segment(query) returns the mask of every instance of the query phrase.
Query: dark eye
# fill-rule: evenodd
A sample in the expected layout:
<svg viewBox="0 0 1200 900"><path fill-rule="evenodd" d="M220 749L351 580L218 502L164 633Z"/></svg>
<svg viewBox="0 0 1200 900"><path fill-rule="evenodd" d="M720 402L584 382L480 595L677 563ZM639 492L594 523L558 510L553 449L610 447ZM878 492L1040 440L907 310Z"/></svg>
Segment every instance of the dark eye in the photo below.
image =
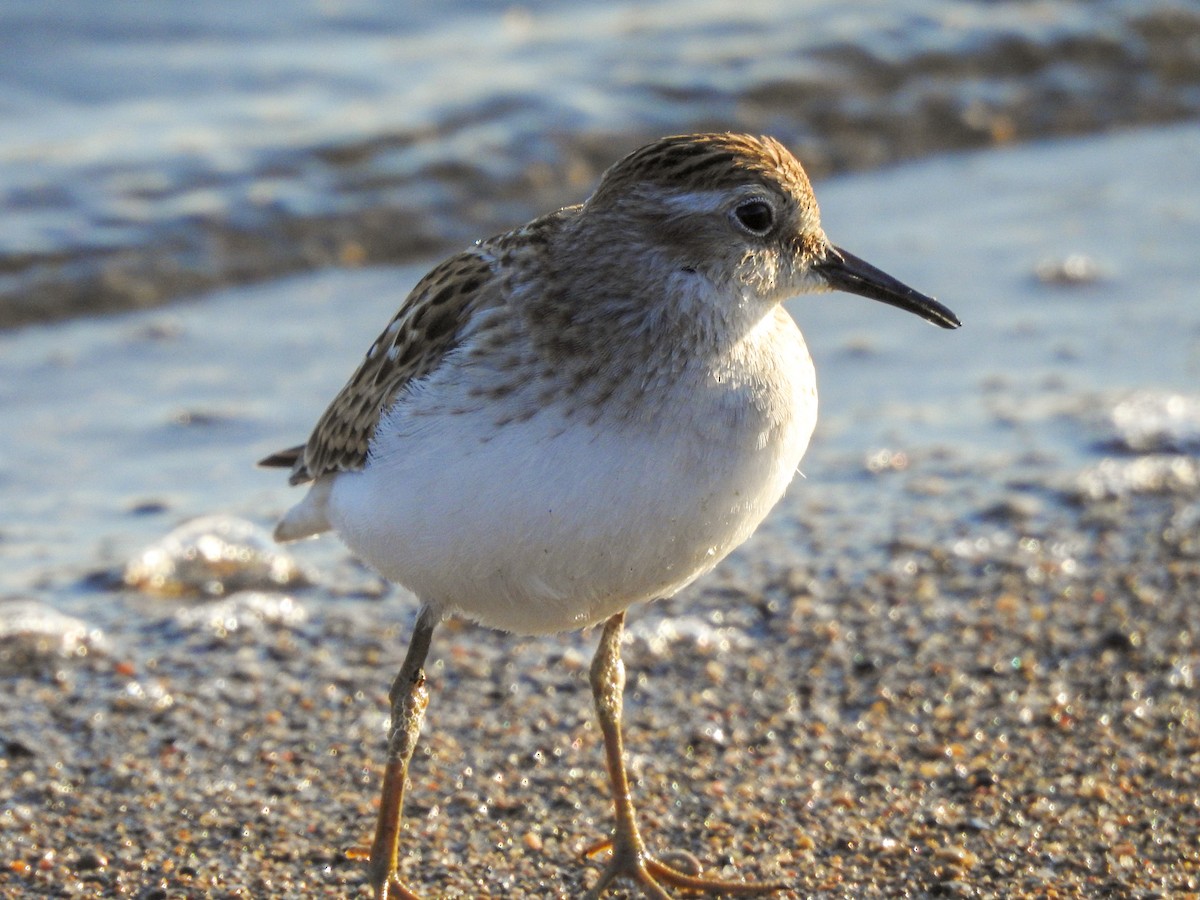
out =
<svg viewBox="0 0 1200 900"><path fill-rule="evenodd" d="M774 223L774 212L770 205L762 200L751 200L741 204L735 209L734 213L739 223L750 232L757 235L765 235L772 227Z"/></svg>

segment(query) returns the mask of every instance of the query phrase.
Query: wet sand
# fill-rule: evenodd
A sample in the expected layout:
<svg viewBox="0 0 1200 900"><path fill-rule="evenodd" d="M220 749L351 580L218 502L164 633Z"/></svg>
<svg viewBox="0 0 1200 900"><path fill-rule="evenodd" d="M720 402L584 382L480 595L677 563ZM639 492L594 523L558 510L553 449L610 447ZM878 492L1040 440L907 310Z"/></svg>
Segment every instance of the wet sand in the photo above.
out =
<svg viewBox="0 0 1200 900"><path fill-rule="evenodd" d="M1196 706L1195 597L1200 585L1195 489L1069 501L1047 518L1019 505L977 510L966 522L947 521L936 484L942 460L871 478L900 481L904 505L885 508L897 538L890 547L843 546L837 510L803 509L815 528L806 562L760 559L750 580L720 574L684 598L636 610L626 647L628 747L643 824L654 849L687 851L723 877L789 878L793 897L1186 897L1200 890L1200 721ZM386 690L408 635L408 615L400 603L345 598L302 621L242 608L181 623L147 612L148 658L99 653L5 681L0 743L0 889L5 897L333 897L365 895L365 869L345 852L369 837L380 770ZM427 897L577 897L599 866L579 862L581 849L608 832L609 807L585 673L594 635L531 640L449 625L436 636L430 670L432 702L413 777L403 849L403 876ZM908 521L936 524L931 538L906 539Z"/></svg>

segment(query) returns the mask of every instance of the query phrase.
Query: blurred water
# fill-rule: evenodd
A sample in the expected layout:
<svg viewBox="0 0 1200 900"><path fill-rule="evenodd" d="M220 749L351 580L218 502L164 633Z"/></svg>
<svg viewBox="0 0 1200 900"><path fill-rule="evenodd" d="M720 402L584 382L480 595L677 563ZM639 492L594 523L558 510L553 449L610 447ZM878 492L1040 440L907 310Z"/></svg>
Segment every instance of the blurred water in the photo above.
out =
<svg viewBox="0 0 1200 900"><path fill-rule="evenodd" d="M1200 9L1186 0L1041 0L1033 2L758 0L731 5L714 0L508 4L479 2L392 4L359 0L238 4L223 0L162 4L115 0L104 4L9 0L0 9L0 325L121 306L143 306L218 283L236 283L336 261L408 259L515 224L583 192L600 167L649 136L706 128L771 132L799 150L814 171L870 165L940 149L1192 116L1200 109Z"/></svg>
<svg viewBox="0 0 1200 900"><path fill-rule="evenodd" d="M947 485L942 514L964 520L1007 494L1015 479L1054 488L1110 453L1141 404L1155 422L1170 414L1172 435L1195 434L1198 424L1178 419L1195 410L1200 365L1200 255L1200 211L1180 186L1196 181L1200 127L1190 125L932 159L884 171L817 182L826 228L833 240L949 304L966 324L951 334L869 300L834 294L791 303L817 361L823 407L818 433L789 499L732 565L768 555L781 562L804 552L798 541L813 528L848 531L848 540L870 546L887 539L891 511L909 502L895 480L869 473L880 452L905 454L913 469ZM337 269L204 295L168 309L0 332L0 599L37 597L103 626L117 611L86 582L90 572L117 569L140 548L190 516L228 512L266 524L298 496L278 471L255 470L256 458L301 440L427 264L395 268ZM1086 254L1097 274L1089 283L1065 286L1037 276L1039 265L1074 255ZM345 553L334 539L299 548L318 571L327 572ZM1135 390L1142 400L1113 412Z"/></svg>

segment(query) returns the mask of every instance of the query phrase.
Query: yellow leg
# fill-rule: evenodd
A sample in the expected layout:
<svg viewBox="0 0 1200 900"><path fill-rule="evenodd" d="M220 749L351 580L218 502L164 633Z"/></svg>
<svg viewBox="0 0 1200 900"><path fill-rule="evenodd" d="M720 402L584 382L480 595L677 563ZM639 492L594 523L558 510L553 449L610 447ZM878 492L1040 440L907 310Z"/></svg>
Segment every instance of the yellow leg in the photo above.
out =
<svg viewBox="0 0 1200 900"><path fill-rule="evenodd" d="M611 847L612 856L608 866L586 896L584 900L598 900L615 879L624 877L639 884L645 896L659 900L672 900L664 885L687 891L724 895L748 896L773 893L786 889L788 885L782 882L748 882L724 881L686 874L651 857L639 833L625 765L621 727L625 673L620 653L624 616L623 612L615 615L606 622L589 674L599 722L604 739L606 759L612 790L615 815L615 828L611 840L601 843Z"/></svg>
<svg viewBox="0 0 1200 900"><path fill-rule="evenodd" d="M397 861L404 794L409 765L417 744L428 701L428 692L423 668L436 622L434 614L426 606L419 615L406 657L390 691L391 715L387 759L376 831L369 858L370 879L377 900L419 900L418 896L402 884L397 874Z"/></svg>

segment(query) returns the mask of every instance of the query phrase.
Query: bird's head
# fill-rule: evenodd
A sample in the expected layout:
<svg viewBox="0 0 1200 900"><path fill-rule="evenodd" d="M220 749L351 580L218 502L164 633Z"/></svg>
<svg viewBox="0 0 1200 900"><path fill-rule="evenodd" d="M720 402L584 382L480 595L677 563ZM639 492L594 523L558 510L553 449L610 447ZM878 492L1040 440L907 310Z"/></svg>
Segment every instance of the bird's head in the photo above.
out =
<svg viewBox="0 0 1200 900"><path fill-rule="evenodd" d="M948 308L831 243L821 228L819 210L808 178L798 160L773 138L731 134L699 134L663 138L638 149L611 167L580 213L591 225L601 221L612 242L611 253L630 267L659 272L676 290L696 278L711 286L711 296L733 297L747 304L777 303L795 294L839 290L875 299L914 313L947 329L961 324Z"/></svg>

